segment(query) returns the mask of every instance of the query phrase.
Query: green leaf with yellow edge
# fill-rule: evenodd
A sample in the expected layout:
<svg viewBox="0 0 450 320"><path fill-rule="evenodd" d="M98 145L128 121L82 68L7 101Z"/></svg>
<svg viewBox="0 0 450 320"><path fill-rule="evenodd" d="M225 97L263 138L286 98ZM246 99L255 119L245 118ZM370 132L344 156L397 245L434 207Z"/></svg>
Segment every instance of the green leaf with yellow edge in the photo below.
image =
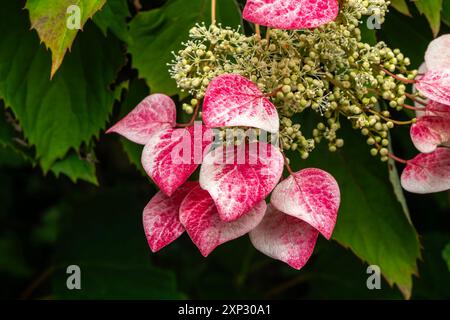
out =
<svg viewBox="0 0 450 320"><path fill-rule="evenodd" d="M410 298L413 284L412 276L417 274L417 260L421 256L418 236L414 228L407 219L390 183L386 164L371 156L363 138L359 136L357 132L345 127L340 130L339 134L344 138L345 146L333 155L329 152L326 143L320 144L306 161L301 160L298 154L292 155L290 159L294 169L311 167L315 167L325 170L334 176L339 185L341 194L341 202L336 226L332 238L343 246L350 249L360 258L367 263L379 266L387 282L391 285L396 284L406 298ZM302 124L306 125L312 120L304 117Z"/></svg>
<svg viewBox="0 0 450 320"><path fill-rule="evenodd" d="M401 13L408 16L411 16L406 0L390 0L391 4L391 6Z"/></svg>
<svg viewBox="0 0 450 320"><path fill-rule="evenodd" d="M114 38L106 39L93 23L89 23L85 31L77 40L72 51L66 58L60 70L50 82L48 77L51 65L49 53L39 43L39 39L34 31L30 31L27 14L16 1L7 1L0 12L0 28L2 32L0 39L0 96L5 102L6 107L11 108L22 129L28 144L36 147L36 156L39 160L44 172L48 171L56 160L63 159L70 149L78 150L82 143L90 141L92 137L98 136L100 130L104 128L113 106L114 92L108 87L114 80L124 60L120 42Z"/></svg>
<svg viewBox="0 0 450 320"><path fill-rule="evenodd" d="M28 0L26 4L26 9L28 9L30 15L31 27L35 29L38 33L40 38L52 52L52 59L51 78L54 75L61 65L66 53L70 49L75 38L78 32L84 25L96 12L102 8L107 0L60 0L56 1L52 0Z"/></svg>
<svg viewBox="0 0 450 320"><path fill-rule="evenodd" d="M443 0L418 0L414 2L417 8L421 14L424 14L428 21L435 37L438 35L440 29L441 17L441 11L443 3Z"/></svg>
<svg viewBox="0 0 450 320"><path fill-rule="evenodd" d="M167 65L173 58L172 51L177 52L181 47L181 43L187 39L189 30L197 23L205 22L207 25L210 21L211 7L211 0L168 0L161 8L139 13L130 23L130 39L128 49L132 56L132 65L139 71L139 76L145 79L152 92L163 92L169 95L174 95L180 92L174 80L170 78ZM241 24L240 12L234 0L217 0L217 22L227 26L236 27Z"/></svg>

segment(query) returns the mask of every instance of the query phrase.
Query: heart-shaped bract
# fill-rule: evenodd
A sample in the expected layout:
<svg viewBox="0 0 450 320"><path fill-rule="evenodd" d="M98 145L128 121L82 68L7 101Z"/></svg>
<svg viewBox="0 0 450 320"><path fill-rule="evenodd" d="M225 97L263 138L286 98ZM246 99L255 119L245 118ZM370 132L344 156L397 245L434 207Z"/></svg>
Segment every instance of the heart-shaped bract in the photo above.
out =
<svg viewBox="0 0 450 320"><path fill-rule="evenodd" d="M179 129L169 129L157 132L146 145L143 151L141 160L143 167L147 173L166 195L171 196L175 190L185 182L203 160L203 156L210 146L212 142L212 131L203 126L196 123L195 125L187 128Z"/></svg>
<svg viewBox="0 0 450 320"><path fill-rule="evenodd" d="M428 98L435 101L446 105L450 105L450 69L445 69L437 71L430 70L424 75L418 79L415 85L416 89L423 95Z"/></svg>
<svg viewBox="0 0 450 320"><path fill-rule="evenodd" d="M417 122L412 125L410 129L410 133L412 141L415 146L420 152L427 153L433 152L440 145L448 145L450 142L450 118L447 118L439 116L426 116L418 117Z"/></svg>
<svg viewBox="0 0 450 320"><path fill-rule="evenodd" d="M199 185L198 182L185 182L170 198L161 191L160 191L153 197L144 209L143 214L143 225L147 240L152 252L156 252L177 239L184 232L184 228L179 219L179 209L182 202L186 196L191 190Z"/></svg>
<svg viewBox="0 0 450 320"><path fill-rule="evenodd" d="M225 221L233 221L237 219L247 212L268 195L273 189L281 177L283 169L284 160L280 151L272 145L261 142L254 142L252 143L226 147L222 146L207 154L201 167L199 181L201 187L209 192L217 207L221 219Z"/></svg>
<svg viewBox="0 0 450 320"><path fill-rule="evenodd" d="M407 164L401 175L401 184L404 189L410 192L422 194L444 191L450 189L450 148L439 147L433 153L421 153L411 160L407 161Z"/></svg>
<svg viewBox="0 0 450 320"><path fill-rule="evenodd" d="M253 82L237 74L226 74L214 78L210 83L206 91L203 104L202 115L203 120L206 126L211 128L237 126L244 126L258 128L274 133L278 132L279 128L279 120L276 108L264 95Z"/></svg>
<svg viewBox="0 0 450 320"><path fill-rule="evenodd" d="M150 139L154 133L163 129L167 129L175 126L176 120L176 108L175 104L171 98L163 94L152 94L139 103L136 107L121 120L108 130L107 133L115 132L136 143L145 145Z"/></svg>
<svg viewBox="0 0 450 320"><path fill-rule="evenodd" d="M210 196L208 192L198 187L192 190L186 197L182 203L180 209L180 220L192 240L199 249L202 255L206 257L218 246L224 243L237 238L247 233L259 224L265 214L266 208L266 204L264 200L258 203L247 213L238 219L232 222L224 222L219 217L218 212L213 200Z"/></svg>
<svg viewBox="0 0 450 320"><path fill-rule="evenodd" d="M309 259L314 249L319 232L307 223L301 220L277 210L270 205L268 205L266 213L261 223L249 233L252 244L258 250L270 257L284 262L296 269L301 269Z"/></svg>
<svg viewBox="0 0 450 320"><path fill-rule="evenodd" d="M425 62L428 69L431 70L450 69L450 34L446 34L439 37L430 42L426 51L425 56Z"/></svg>
<svg viewBox="0 0 450 320"><path fill-rule="evenodd" d="M336 19L339 11L339 5L337 0L247 0L243 13L243 18L248 21L261 25L273 28L284 29L297 29L315 28L332 21Z"/></svg>
<svg viewBox="0 0 450 320"><path fill-rule="evenodd" d="M302 220L306 222L319 231L329 240L334 228L340 203L340 192L339 187L335 179L328 173L322 170L313 168L308 168L292 174L291 176L281 182L274 190L271 197L271 204L277 209L287 214Z"/></svg>

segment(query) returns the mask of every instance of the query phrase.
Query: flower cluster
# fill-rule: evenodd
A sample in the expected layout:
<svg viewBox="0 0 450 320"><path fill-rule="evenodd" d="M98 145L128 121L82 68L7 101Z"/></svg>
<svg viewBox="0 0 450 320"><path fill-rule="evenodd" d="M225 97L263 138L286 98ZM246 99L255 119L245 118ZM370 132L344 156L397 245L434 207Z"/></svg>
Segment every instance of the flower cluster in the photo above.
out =
<svg viewBox="0 0 450 320"><path fill-rule="evenodd" d="M210 81L219 75L227 73L240 74L255 82L263 92L272 93L269 98L277 107L280 117L281 128L280 133L283 149L299 151L301 158L306 158L318 142L325 141L332 152L344 145L344 140L338 137L341 121L349 120L366 138L371 154L380 156L383 161L387 161L389 130L398 122L390 118L389 108L402 109L406 99L406 85L389 74L399 69L407 79L412 79L417 75L417 70L407 70L410 62L398 49L392 50L382 42L372 46L361 41L360 27L362 16L376 14L380 21L384 18L388 2L381 0L364 1L360 0L343 1L339 13L333 9L328 23L311 30L291 30L269 29L264 40L259 34L248 36L228 27L197 25L190 30L190 40L183 44L184 48L176 54L170 72L180 88L201 100ZM243 16L258 23L273 16L273 1L249 1ZM294 123L293 116L312 110L324 118L311 133L299 131L300 123ZM276 14L281 14L280 23L285 23L284 29L305 29L304 25L295 19L296 27L292 27L292 15L280 9ZM284 9L290 1L279 1L278 6ZM327 1L328 7L333 8L336 1ZM193 107L186 105L184 109L191 111ZM276 27L278 23L266 24Z"/></svg>
<svg viewBox="0 0 450 320"><path fill-rule="evenodd" d="M260 35L259 26L255 35L247 36L239 31L217 25L196 25L190 32L190 38L176 55L169 69L179 87L191 95L189 103L184 103L182 109L193 117L188 124L176 124L176 104L164 94L152 94L107 132L117 132L132 141L145 145L142 155L143 168L161 190L150 200L143 213L144 228L150 248L155 252L175 241L185 230L205 257L221 244L248 233L254 248L299 270L311 256L319 233L330 240L336 222L340 199L340 190L334 178L325 171L313 168L293 172L283 150L298 151L301 158L306 159L317 143L325 140L331 153L344 146L344 140L338 136L342 119L347 120L366 137L371 153L385 161L391 158L406 163L401 180L405 189L415 192L434 192L450 188L450 153L448 148L437 146L449 144L450 67L448 37L441 38L431 44L426 57L427 72L423 75L407 68L410 62L398 49L392 50L381 42L373 46L362 42L359 26L362 16L375 14L383 20L389 2L379 0L248 0L242 16L247 20L267 27L265 39ZM400 159L389 152L389 130L398 125L412 123L411 138L422 154L409 161ZM306 111L317 113L322 119L308 135L296 119L301 119ZM419 111L418 120L400 121L392 119L389 108L399 110L407 108ZM187 181L199 166L199 181ZM407 84L415 84L416 94L406 93ZM407 97L413 99L421 105L414 107L406 104ZM290 175L282 179L284 166ZM202 123L194 121L201 112ZM419 97L431 99L428 103ZM265 203L270 195L270 204Z"/></svg>

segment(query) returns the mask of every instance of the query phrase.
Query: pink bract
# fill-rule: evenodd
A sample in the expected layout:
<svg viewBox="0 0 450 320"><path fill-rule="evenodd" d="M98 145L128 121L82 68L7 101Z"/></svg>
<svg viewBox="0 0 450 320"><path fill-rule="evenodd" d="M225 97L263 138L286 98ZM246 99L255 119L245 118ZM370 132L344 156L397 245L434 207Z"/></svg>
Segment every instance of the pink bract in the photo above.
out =
<svg viewBox="0 0 450 320"><path fill-rule="evenodd" d="M307 223L296 218L281 212L269 205L266 213L261 223L254 229L250 233L250 239L255 248L270 257L284 262L296 269L301 269L309 259L314 249L319 232Z"/></svg>
<svg viewBox="0 0 450 320"><path fill-rule="evenodd" d="M213 200L210 196L208 192L200 188L195 188L190 192L182 203L180 209L180 220L192 240L199 249L202 255L206 257L218 246L224 243L237 238L247 233L259 224L265 213L266 209L266 205L265 201L261 201L254 206L249 212L240 218L232 222L224 222L219 217L218 212Z"/></svg>
<svg viewBox="0 0 450 320"><path fill-rule="evenodd" d="M446 34L441 36L430 42L430 43L425 54L425 62L428 69L431 70L450 69L450 34Z"/></svg>
<svg viewBox="0 0 450 320"><path fill-rule="evenodd" d="M176 122L176 107L171 98L163 94L154 94L147 97L141 102L126 116L107 131L108 134L114 132L123 136L129 140L139 144L146 144L150 139L153 134L160 130L174 127Z"/></svg>
<svg viewBox="0 0 450 320"><path fill-rule="evenodd" d="M296 29L315 28L332 21L336 19L339 11L339 5L337 0L247 0L243 13L243 18L248 21L261 25L273 28L284 29Z"/></svg>
<svg viewBox="0 0 450 320"><path fill-rule="evenodd" d="M147 173L166 195L171 196L176 189L183 184L196 169L203 159L204 154L209 148L212 142L212 131L203 126L196 123L195 125L187 128L177 129L169 129L161 131L155 134L146 145L143 151L141 160L143 167Z"/></svg>
<svg viewBox="0 0 450 320"><path fill-rule="evenodd" d="M450 69L443 69L445 70L433 71L428 71L425 75L418 79L416 85L416 89L427 98L446 105L450 105Z"/></svg>
<svg viewBox="0 0 450 320"><path fill-rule="evenodd" d="M237 219L250 210L257 203L265 198L273 189L281 177L283 169L284 160L280 151L272 145L261 142L254 142L248 144L227 147L221 146L206 156L201 168L199 181L202 188L208 191L216 204L220 218L225 221L232 221Z"/></svg>
<svg viewBox="0 0 450 320"><path fill-rule="evenodd" d="M444 191L450 189L450 148L439 147L433 153L422 153L418 155L413 159L408 161L406 166L401 175L401 183L404 189L410 192L423 194Z"/></svg>
<svg viewBox="0 0 450 320"><path fill-rule="evenodd" d="M411 126L410 133L412 141L415 146L420 152L427 153L433 152L440 145L448 145L450 141L450 118L447 118L439 116L422 116Z"/></svg>
<svg viewBox="0 0 450 320"><path fill-rule="evenodd" d="M237 74L226 74L214 78L210 83L206 91L203 104L202 115L203 120L206 126L213 128L218 127L245 126L259 128L274 133L278 132L279 128L279 120L276 108L264 95L253 82Z"/></svg>
<svg viewBox="0 0 450 320"><path fill-rule="evenodd" d="M156 252L174 241L185 231L179 219L179 209L182 202L186 196L194 187L198 186L198 182L186 182L170 197L169 197L160 191L153 197L144 209L143 214L143 225L147 240L152 252Z"/></svg>
<svg viewBox="0 0 450 320"><path fill-rule="evenodd" d="M328 239L330 238L334 228L340 203L340 192L339 187L335 179L328 173L322 170L313 168L308 168L295 173L284 180L274 189L271 198L271 204L277 209L287 214L302 220L306 222L319 231Z"/></svg>

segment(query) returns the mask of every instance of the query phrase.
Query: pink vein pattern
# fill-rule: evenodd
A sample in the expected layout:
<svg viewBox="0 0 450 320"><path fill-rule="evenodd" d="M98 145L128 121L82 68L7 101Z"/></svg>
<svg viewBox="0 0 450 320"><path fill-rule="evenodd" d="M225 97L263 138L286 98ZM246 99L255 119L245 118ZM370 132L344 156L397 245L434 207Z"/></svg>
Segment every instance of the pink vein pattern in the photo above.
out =
<svg viewBox="0 0 450 320"><path fill-rule="evenodd" d="M181 203L189 192L198 185L198 182L186 182L170 197L169 197L160 191L153 197L144 209L143 214L143 224L145 233L150 249L155 253L177 239L185 231L179 219L179 210Z"/></svg>
<svg viewBox="0 0 450 320"><path fill-rule="evenodd" d="M270 257L284 262L296 269L301 269L309 259L314 249L319 232L307 223L303 221L276 210L273 206L269 205L263 220L257 227L250 232L250 239L255 248Z"/></svg>
<svg viewBox="0 0 450 320"><path fill-rule="evenodd" d="M425 54L425 62L428 69L431 70L450 69L450 34L446 34L441 36L430 42L430 43Z"/></svg>
<svg viewBox="0 0 450 320"><path fill-rule="evenodd" d="M253 143L226 148L222 146L207 155L200 171L200 186L209 192L217 207L221 219L225 221L234 221L253 208L254 205L265 198L273 189L281 177L284 160L282 155L278 149L272 145L260 142ZM239 163L240 155L245 155L244 163ZM224 159L231 159L228 163L224 163Z"/></svg>
<svg viewBox="0 0 450 320"><path fill-rule="evenodd" d="M248 0L244 9L243 14L244 19L253 23L273 28L284 29L298 29L315 28L327 23L336 19L339 11L339 5L337 0Z"/></svg>
<svg viewBox="0 0 450 320"><path fill-rule="evenodd" d="M143 150L141 162L146 172L167 196L171 196L176 189L183 184L196 169L201 162L205 153L209 148L212 142L212 131L203 126L196 126L180 129L169 129L158 132L152 137Z"/></svg>
<svg viewBox="0 0 450 320"><path fill-rule="evenodd" d="M450 148L439 147L433 153L422 153L418 155L413 159L408 161L406 166L401 175L401 183L404 189L410 192L422 194L444 191L450 189Z"/></svg>
<svg viewBox="0 0 450 320"><path fill-rule="evenodd" d="M418 80L415 86L417 90L418 90L426 97L437 102L447 105L450 105L450 69L445 69L437 71L429 71L423 76Z"/></svg>
<svg viewBox="0 0 450 320"><path fill-rule="evenodd" d="M340 192L339 187L335 179L328 173L322 170L313 168L308 168L295 173L284 180L274 189L271 198L271 204L277 209L287 214L302 220L306 222L319 231L329 240L334 228L340 203Z"/></svg>
<svg viewBox="0 0 450 320"><path fill-rule="evenodd" d="M199 249L202 255L206 257L218 246L224 243L237 238L247 233L259 224L265 213L266 209L266 205L265 201L261 201L254 206L249 212L233 222L224 222L219 217L218 212L213 200L208 193L208 192L200 188L195 188L190 192L182 203L180 209L180 220L194 243Z"/></svg>
<svg viewBox="0 0 450 320"><path fill-rule="evenodd" d="M279 128L279 120L276 108L264 95L253 82L237 74L226 74L214 78L210 83L205 94L202 113L203 120L206 126L211 128L235 126L245 126L259 128L274 133L278 132Z"/></svg>
<svg viewBox="0 0 450 320"><path fill-rule="evenodd" d="M176 120L176 107L171 98L163 94L154 94L147 97L141 102L126 116L107 131L107 133L115 132L136 143L145 145L150 139L153 134L160 130L167 129L175 126Z"/></svg>

